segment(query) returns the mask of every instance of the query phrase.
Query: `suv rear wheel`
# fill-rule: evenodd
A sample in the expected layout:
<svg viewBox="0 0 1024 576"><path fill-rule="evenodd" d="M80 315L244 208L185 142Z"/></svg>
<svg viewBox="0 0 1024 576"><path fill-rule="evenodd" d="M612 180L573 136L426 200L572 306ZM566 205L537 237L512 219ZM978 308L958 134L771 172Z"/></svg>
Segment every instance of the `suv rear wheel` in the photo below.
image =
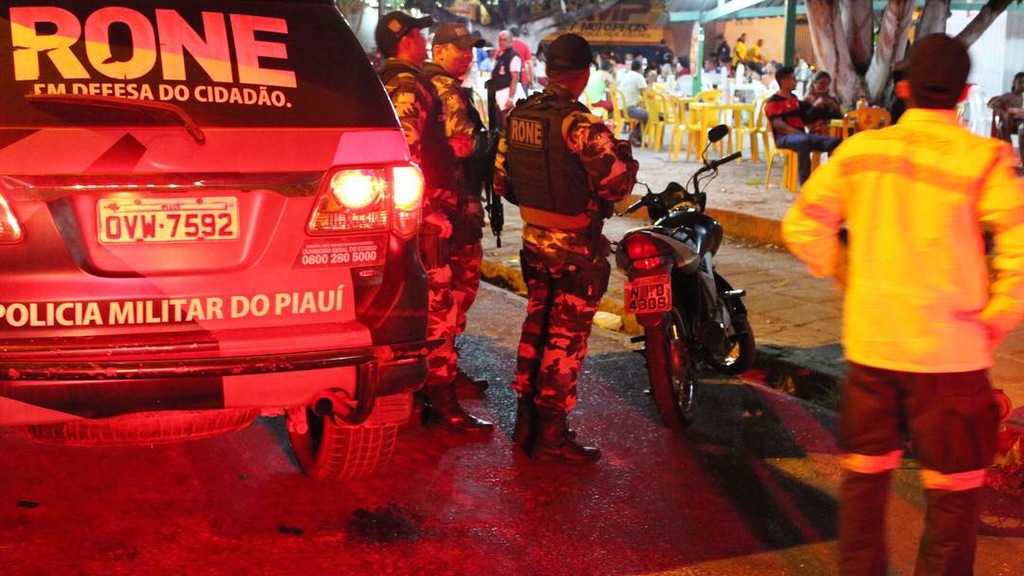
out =
<svg viewBox="0 0 1024 576"><path fill-rule="evenodd" d="M92 420L76 420L51 424L26 425L22 431L31 439L40 442L82 446L139 445L177 442L206 438L239 430L248 426L261 412L257 409L230 409L220 410L148 412L136 413L118 417Z"/></svg>
<svg viewBox="0 0 1024 576"><path fill-rule="evenodd" d="M379 467L389 462L393 453L397 437L397 424L350 426L338 426L332 418L319 416L309 408L303 408L306 423L297 422L303 417L289 410L287 414L287 429L298 463L305 474L316 480L350 480L362 478L372 473Z"/></svg>

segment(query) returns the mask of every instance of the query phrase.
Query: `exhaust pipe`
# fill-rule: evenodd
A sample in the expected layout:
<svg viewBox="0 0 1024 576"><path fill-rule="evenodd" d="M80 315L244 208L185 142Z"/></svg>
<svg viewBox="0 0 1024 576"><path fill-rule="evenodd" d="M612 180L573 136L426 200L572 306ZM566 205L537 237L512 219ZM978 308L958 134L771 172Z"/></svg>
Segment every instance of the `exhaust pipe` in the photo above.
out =
<svg viewBox="0 0 1024 576"><path fill-rule="evenodd" d="M376 361L358 366L354 398L344 390L337 388L326 389L315 397L311 405L311 410L320 417L333 417L338 423L353 426L358 426L365 422L372 412L375 403L377 386L379 381L379 365Z"/></svg>

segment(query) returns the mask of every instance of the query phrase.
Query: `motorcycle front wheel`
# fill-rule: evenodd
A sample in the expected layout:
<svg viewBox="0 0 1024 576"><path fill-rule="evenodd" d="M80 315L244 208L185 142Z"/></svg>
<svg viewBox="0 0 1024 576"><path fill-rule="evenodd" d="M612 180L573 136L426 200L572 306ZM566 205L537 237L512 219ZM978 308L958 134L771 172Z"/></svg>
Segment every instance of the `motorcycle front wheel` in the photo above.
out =
<svg viewBox="0 0 1024 576"><path fill-rule="evenodd" d="M734 376L744 373L752 367L756 356L756 346L754 336L749 323L745 318L745 312L742 320L736 320L736 314L740 313L740 310L730 310L730 315L733 319L732 324L727 333L729 349L727 353L722 355L711 352L707 353L704 359L709 366L720 373ZM732 286L716 272L715 277L716 283L720 290L725 291L732 290ZM720 296L718 306L728 306L726 300Z"/></svg>
<svg viewBox="0 0 1024 576"><path fill-rule="evenodd" d="M692 413L696 383L696 373L694 361L688 346L687 330L677 310L673 309L665 314L660 325L645 329L645 354L652 396L663 423L671 429L684 429L692 423Z"/></svg>

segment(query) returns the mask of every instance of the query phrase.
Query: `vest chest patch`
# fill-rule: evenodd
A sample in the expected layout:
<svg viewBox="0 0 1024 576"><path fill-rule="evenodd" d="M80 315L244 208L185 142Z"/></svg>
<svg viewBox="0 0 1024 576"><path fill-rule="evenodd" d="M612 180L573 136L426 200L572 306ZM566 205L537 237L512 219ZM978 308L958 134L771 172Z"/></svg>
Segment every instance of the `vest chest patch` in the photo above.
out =
<svg viewBox="0 0 1024 576"><path fill-rule="evenodd" d="M545 137L545 124L538 120L526 119L513 117L510 122L509 129L509 140L514 145L530 148L543 148Z"/></svg>

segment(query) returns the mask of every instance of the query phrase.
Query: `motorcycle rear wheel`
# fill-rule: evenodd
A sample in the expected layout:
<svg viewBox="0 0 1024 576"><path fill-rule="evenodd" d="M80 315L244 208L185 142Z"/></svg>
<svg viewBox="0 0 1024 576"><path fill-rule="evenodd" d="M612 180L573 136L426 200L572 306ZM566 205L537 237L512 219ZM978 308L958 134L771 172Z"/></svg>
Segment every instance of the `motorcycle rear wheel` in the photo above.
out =
<svg viewBox="0 0 1024 576"><path fill-rule="evenodd" d="M663 322L656 326L647 328L645 332L645 355L651 392L660 417L665 426L672 429L683 429L692 424L692 413L696 383L696 369L688 344L687 329L676 309L664 314Z"/></svg>

